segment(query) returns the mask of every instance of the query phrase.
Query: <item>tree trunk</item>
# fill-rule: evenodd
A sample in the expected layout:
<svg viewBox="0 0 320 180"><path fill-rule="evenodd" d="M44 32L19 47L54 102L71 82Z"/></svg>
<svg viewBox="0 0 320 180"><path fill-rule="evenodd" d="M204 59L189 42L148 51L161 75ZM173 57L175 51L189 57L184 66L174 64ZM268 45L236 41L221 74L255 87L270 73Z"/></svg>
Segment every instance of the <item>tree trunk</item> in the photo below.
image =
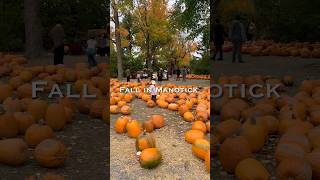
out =
<svg viewBox="0 0 320 180"><path fill-rule="evenodd" d="M117 57L117 65L118 75L118 79L122 79L123 77L122 54L121 40L120 33L118 30L120 26L119 19L118 9L117 8L114 0L112 2L112 3L114 19L115 27L115 39L116 43Z"/></svg>
<svg viewBox="0 0 320 180"><path fill-rule="evenodd" d="M25 33L25 52L27 57L31 57L32 58L40 56L43 52L42 41L42 28L40 16L39 17L41 0L24 0L24 13Z"/></svg>
<svg viewBox="0 0 320 180"><path fill-rule="evenodd" d="M215 60L213 59L214 57L214 50L215 52L214 43L213 41L214 41L213 37L214 39L213 29L214 31L214 23L215 19L217 16L217 9L218 5L220 2L220 0L213 0L211 1L210 2L210 50L209 52L211 60Z"/></svg>
<svg viewBox="0 0 320 180"><path fill-rule="evenodd" d="M151 59L150 54L150 39L149 34L147 31L148 35L147 33L146 44L146 68L149 68L150 66Z"/></svg>
<svg viewBox="0 0 320 180"><path fill-rule="evenodd" d="M146 29L147 27L146 31L146 35L147 33L146 38L146 68L149 68L150 66L151 59L150 44L150 37L148 27L148 20L147 13L148 9L147 11L147 5L148 7L147 1L145 1L144 8L145 13L145 17L144 17L145 19Z"/></svg>
<svg viewBox="0 0 320 180"><path fill-rule="evenodd" d="M130 12L127 12L126 16L127 16L129 20L128 23L129 26L127 27L128 31L128 34L127 39L129 42L128 51L129 57L132 57L133 40L133 34L132 30L133 31L132 29L133 25L132 20L132 16Z"/></svg>

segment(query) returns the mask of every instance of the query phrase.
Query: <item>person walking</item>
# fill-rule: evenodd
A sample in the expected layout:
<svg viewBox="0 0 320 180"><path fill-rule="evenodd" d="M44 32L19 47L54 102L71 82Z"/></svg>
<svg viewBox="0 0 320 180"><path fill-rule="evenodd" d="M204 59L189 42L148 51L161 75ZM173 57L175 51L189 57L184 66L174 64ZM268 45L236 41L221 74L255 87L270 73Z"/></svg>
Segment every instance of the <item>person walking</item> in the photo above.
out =
<svg viewBox="0 0 320 180"><path fill-rule="evenodd" d="M185 65L182 69L182 81L186 82L184 81L186 81L187 69Z"/></svg>
<svg viewBox="0 0 320 180"><path fill-rule="evenodd" d="M150 88L149 86L151 93L151 101L152 99L155 103L157 99L157 95L156 82L157 81L153 80L151 82Z"/></svg>
<svg viewBox="0 0 320 180"><path fill-rule="evenodd" d="M244 27L242 23L240 21L240 17L241 16L237 15L232 23L230 30L229 37L231 40L233 44L233 51L232 62L236 62L236 57L240 63L243 63L241 52L242 44L243 43L246 41L246 37Z"/></svg>
<svg viewBox="0 0 320 180"><path fill-rule="evenodd" d="M248 41L253 41L255 37L256 31L256 26L254 22L252 21L248 24L247 31L247 37Z"/></svg>
<svg viewBox="0 0 320 180"><path fill-rule="evenodd" d="M181 72L179 66L176 71L176 81L179 81L180 79L180 74Z"/></svg>
<svg viewBox="0 0 320 180"><path fill-rule="evenodd" d="M91 66L89 67L94 67L98 64L97 63L95 59L96 53L97 44L98 44L96 40L95 39L94 35L90 34L92 35L89 35L89 39L87 41L87 48L86 52L87 50L88 64Z"/></svg>
<svg viewBox="0 0 320 180"><path fill-rule="evenodd" d="M157 74L159 84L161 85L163 78L163 70L161 67L159 71L158 72L158 76Z"/></svg>
<svg viewBox="0 0 320 180"><path fill-rule="evenodd" d="M215 21L214 30L214 43L215 51L213 57L214 62L216 59L217 54L219 53L219 56L218 60L223 60L223 47L225 36L227 36L227 32L226 34L224 26L220 23L220 19L217 18Z"/></svg>
<svg viewBox="0 0 320 180"><path fill-rule="evenodd" d="M136 75L137 81L139 84L141 81L141 71L138 71Z"/></svg>
<svg viewBox="0 0 320 180"><path fill-rule="evenodd" d="M60 64L64 64L63 60L64 58L64 37L65 35L64 30L61 24L56 24L52 29L49 34L49 35L53 42L54 61L54 65Z"/></svg>
<svg viewBox="0 0 320 180"><path fill-rule="evenodd" d="M126 69L125 73L127 80L127 82L130 82L130 69Z"/></svg>

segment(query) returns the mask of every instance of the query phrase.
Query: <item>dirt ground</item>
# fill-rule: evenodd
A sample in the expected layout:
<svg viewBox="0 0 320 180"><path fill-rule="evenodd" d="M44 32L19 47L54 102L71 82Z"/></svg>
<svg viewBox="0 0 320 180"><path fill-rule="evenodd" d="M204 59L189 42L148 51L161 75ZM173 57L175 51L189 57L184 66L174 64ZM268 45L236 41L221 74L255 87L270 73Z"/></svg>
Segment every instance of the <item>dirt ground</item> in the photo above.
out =
<svg viewBox="0 0 320 180"><path fill-rule="evenodd" d="M131 116L141 122L145 121L154 114L162 114L165 118L166 126L160 129L155 130L154 133L156 140L157 147L161 150L163 159L161 164L156 169L149 170L141 168L139 163L136 158L135 139L130 138L125 134L117 134L114 130L113 126L117 118L122 115L111 115L110 146L110 171L111 179L135 180L136 179L146 180L155 179L163 180L178 179L197 179L201 180L210 179L210 176L205 169L204 162L193 155L191 149L191 145L184 141L184 132L191 128L191 124L182 119L177 112L157 107L151 108L146 107L146 103L139 99L135 99L130 105L132 108ZM178 84L198 84L198 86L209 86L209 81L201 80L187 80L187 82L173 81Z"/></svg>
<svg viewBox="0 0 320 180"><path fill-rule="evenodd" d="M0 164L0 180L23 180L28 176L45 172L54 172L63 175L68 179L73 180L103 180L108 179L109 175L107 171L107 166L109 165L108 152L109 149L108 144L108 135L107 131L108 127L101 119L91 119L88 115L77 114L76 115L72 124L68 124L64 130L60 132L54 132L57 138L65 143L69 150L69 156L64 167L51 169L40 167L33 157L33 149L29 149L30 157L24 165L17 167L8 166ZM64 61L66 65L72 67L73 64L79 62L86 62L86 56L66 56ZM43 65L52 64L52 55L48 54L45 57L32 61L31 65ZM103 62L103 59L97 58L98 62ZM0 81L6 81L2 76Z"/></svg>
<svg viewBox="0 0 320 180"><path fill-rule="evenodd" d="M237 63L231 63L231 53L227 53L225 56L225 61L215 61L212 70L214 75L214 79L220 78L218 77L223 74L228 75L243 75L243 76L259 74L262 75L270 75L279 78L283 77L285 75L292 75L295 79L294 86L289 89L290 94L297 92L298 87L302 80L310 78L311 79L320 79L320 59L305 59L293 57L254 57L246 55L245 54L243 58L245 62L241 64ZM271 179L276 179L275 175L276 163L275 158L274 160L275 147L279 139L279 136L270 136L264 147L260 152L255 154L255 158L259 160L267 169L271 175ZM235 179L235 176L227 173L223 169L218 159L213 159L213 165L214 173L213 175L214 179L229 180ZM219 116L214 116L214 125L220 122Z"/></svg>

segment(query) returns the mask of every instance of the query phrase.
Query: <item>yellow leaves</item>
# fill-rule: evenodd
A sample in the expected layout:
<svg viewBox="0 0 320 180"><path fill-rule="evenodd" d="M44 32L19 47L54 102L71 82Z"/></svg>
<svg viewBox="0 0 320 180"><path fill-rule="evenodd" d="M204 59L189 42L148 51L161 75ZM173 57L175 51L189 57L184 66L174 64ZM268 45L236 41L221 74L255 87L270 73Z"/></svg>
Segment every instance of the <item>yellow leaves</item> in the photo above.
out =
<svg viewBox="0 0 320 180"><path fill-rule="evenodd" d="M124 47L129 47L130 43L129 40L125 39L123 40L121 40L121 45L124 49Z"/></svg>
<svg viewBox="0 0 320 180"><path fill-rule="evenodd" d="M187 54L183 57L183 65L189 65L190 63L191 55L189 53Z"/></svg>
<svg viewBox="0 0 320 180"><path fill-rule="evenodd" d="M197 51L198 47L197 43L193 42L190 46L191 53L192 52L193 52Z"/></svg>
<svg viewBox="0 0 320 180"><path fill-rule="evenodd" d="M145 42L145 40L144 35L142 31L138 31L140 32L136 33L136 41L140 43L138 44L141 44Z"/></svg>
<svg viewBox="0 0 320 180"><path fill-rule="evenodd" d="M125 37L129 35L129 32L127 31L128 30L121 26L116 30L121 34L119 35Z"/></svg>

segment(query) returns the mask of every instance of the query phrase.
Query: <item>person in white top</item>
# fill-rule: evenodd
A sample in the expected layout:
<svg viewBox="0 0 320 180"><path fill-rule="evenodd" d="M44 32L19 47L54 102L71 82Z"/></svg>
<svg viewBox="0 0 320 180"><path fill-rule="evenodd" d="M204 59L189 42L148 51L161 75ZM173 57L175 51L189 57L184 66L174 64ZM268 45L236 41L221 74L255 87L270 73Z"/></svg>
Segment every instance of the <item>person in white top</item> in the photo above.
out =
<svg viewBox="0 0 320 180"><path fill-rule="evenodd" d="M155 103L156 102L157 94L156 86L154 85L156 85L156 81L154 80L152 80L151 83L150 88L149 86L151 93L151 101L152 99Z"/></svg>
<svg viewBox="0 0 320 180"><path fill-rule="evenodd" d="M95 41L94 36L90 36L90 39L87 40L87 50L88 62L90 66L91 67L95 67L97 64L96 59L95 61L96 49L98 44L96 40Z"/></svg>

